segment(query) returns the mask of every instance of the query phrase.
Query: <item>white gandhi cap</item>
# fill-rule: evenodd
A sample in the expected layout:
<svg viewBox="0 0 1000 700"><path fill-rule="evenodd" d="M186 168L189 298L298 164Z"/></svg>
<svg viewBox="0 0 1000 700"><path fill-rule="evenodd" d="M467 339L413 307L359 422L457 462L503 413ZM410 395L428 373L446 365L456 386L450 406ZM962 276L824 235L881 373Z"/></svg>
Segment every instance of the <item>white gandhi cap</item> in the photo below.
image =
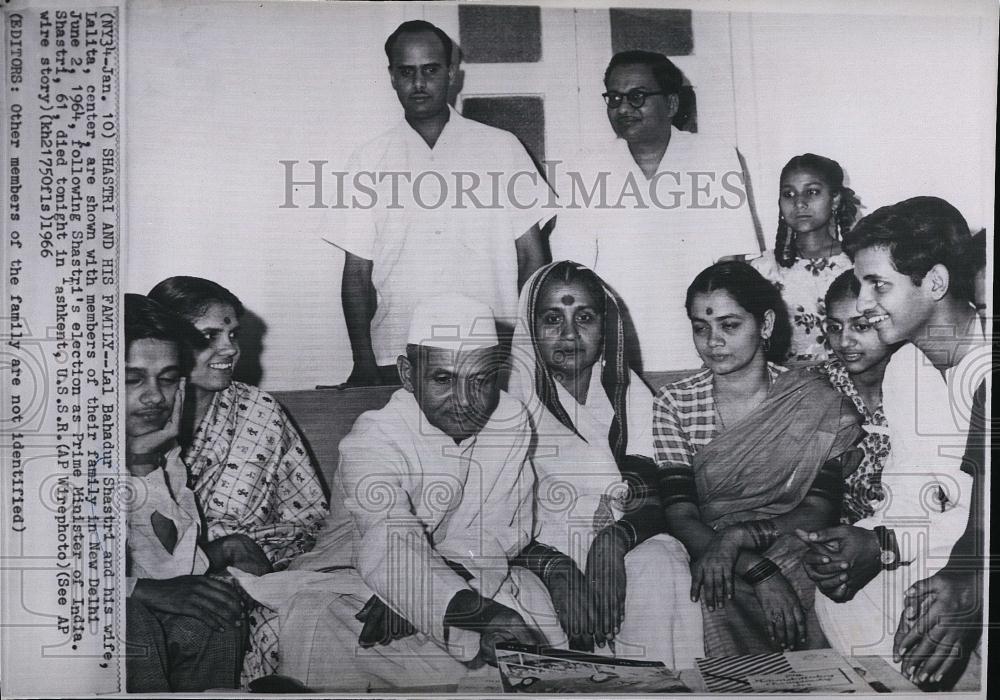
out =
<svg viewBox="0 0 1000 700"><path fill-rule="evenodd" d="M407 337L407 344L429 346L451 350L468 350L499 345L492 308L483 302L459 295L429 297L420 303L414 310Z"/></svg>

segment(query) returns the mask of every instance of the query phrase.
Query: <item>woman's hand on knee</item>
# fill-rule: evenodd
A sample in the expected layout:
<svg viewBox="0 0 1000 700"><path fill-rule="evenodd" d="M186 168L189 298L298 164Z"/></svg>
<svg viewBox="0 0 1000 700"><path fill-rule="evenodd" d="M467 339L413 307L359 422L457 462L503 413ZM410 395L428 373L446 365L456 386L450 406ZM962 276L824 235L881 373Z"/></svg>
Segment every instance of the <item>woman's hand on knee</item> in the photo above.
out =
<svg viewBox="0 0 1000 700"><path fill-rule="evenodd" d="M628 551L628 543L622 532L614 527L608 527L597 534L588 553L586 568L586 580L591 591L593 630L596 643L602 647L616 636L624 619L627 578L626 574L625 557Z"/></svg>
<svg viewBox="0 0 1000 700"><path fill-rule="evenodd" d="M550 595L561 626L569 639L574 650L591 652L594 645L594 615L591 591L585 576L570 557L566 556L555 561L546 567L544 582Z"/></svg>
<svg viewBox="0 0 1000 700"><path fill-rule="evenodd" d="M787 650L806 643L806 629L804 612L798 596L783 574L777 573L755 585L754 590L764 612L770 638Z"/></svg>
<svg viewBox="0 0 1000 700"><path fill-rule="evenodd" d="M698 602L703 596L708 610L713 610L717 607L724 607L726 598L731 599L735 594L734 568L740 553L739 539L733 531L724 530L715 534L702 555L692 564L691 571L692 578L691 595L692 602Z"/></svg>
<svg viewBox="0 0 1000 700"><path fill-rule="evenodd" d="M218 538L206 544L204 550L211 563L211 571L216 572L222 572L230 566L257 576L273 572L273 567L260 546L246 535L237 533Z"/></svg>

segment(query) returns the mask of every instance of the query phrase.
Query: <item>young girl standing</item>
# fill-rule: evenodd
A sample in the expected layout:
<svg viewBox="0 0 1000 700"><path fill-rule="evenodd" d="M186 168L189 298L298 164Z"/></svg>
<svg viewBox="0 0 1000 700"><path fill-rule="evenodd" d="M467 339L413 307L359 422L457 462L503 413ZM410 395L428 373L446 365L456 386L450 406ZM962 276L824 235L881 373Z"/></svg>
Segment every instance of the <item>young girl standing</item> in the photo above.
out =
<svg viewBox="0 0 1000 700"><path fill-rule="evenodd" d="M853 267L841 248L842 236L852 227L860 204L853 190L845 186L843 169L835 160L809 153L792 158L784 167L781 174L779 196L780 217L774 249L751 261L751 265L778 287L787 306L793 333L792 344L788 359L803 361L821 361L827 359L827 350L824 345L823 324L825 317L824 296L831 282L844 271Z"/></svg>

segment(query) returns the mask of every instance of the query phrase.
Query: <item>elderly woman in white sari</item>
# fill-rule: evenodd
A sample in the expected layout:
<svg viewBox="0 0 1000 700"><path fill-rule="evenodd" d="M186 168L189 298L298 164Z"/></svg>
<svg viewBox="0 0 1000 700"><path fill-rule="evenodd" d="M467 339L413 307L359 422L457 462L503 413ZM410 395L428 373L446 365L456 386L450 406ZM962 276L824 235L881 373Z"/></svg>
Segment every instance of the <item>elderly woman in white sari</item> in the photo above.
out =
<svg viewBox="0 0 1000 700"><path fill-rule="evenodd" d="M688 557L679 541L662 534L665 523L653 483L656 465L652 462L652 393L631 369L622 313L616 295L592 270L571 261L560 261L539 269L522 288L513 346L510 392L528 407L537 433L532 458L538 480L535 539L522 555L522 563L539 574L550 591L561 624L574 648L589 650L595 644L618 656L661 661L672 667L689 667L703 652L700 612L686 598L690 583Z"/></svg>

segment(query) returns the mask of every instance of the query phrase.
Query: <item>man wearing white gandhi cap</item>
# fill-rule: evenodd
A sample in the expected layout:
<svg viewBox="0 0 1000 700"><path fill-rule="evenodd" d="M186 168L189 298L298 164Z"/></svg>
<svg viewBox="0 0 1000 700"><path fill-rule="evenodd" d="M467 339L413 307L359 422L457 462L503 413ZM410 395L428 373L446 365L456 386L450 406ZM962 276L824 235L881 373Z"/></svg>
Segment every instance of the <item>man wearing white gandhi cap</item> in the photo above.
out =
<svg viewBox="0 0 1000 700"><path fill-rule="evenodd" d="M350 691L456 683L469 673L494 673L482 663L495 664L493 646L498 640L564 646L566 642L544 586L533 574L509 563L531 539L534 476L528 458L531 429L524 408L496 385L501 359L492 313L486 305L461 296L421 302L413 314L406 351L396 362L403 384L383 409L364 413L340 444L340 463L331 488L332 513L314 551L297 559L291 568L311 570L269 575L294 577L296 590L263 602L281 610L281 674L292 676L317 689ZM269 597L265 586L246 585L253 596Z"/></svg>

